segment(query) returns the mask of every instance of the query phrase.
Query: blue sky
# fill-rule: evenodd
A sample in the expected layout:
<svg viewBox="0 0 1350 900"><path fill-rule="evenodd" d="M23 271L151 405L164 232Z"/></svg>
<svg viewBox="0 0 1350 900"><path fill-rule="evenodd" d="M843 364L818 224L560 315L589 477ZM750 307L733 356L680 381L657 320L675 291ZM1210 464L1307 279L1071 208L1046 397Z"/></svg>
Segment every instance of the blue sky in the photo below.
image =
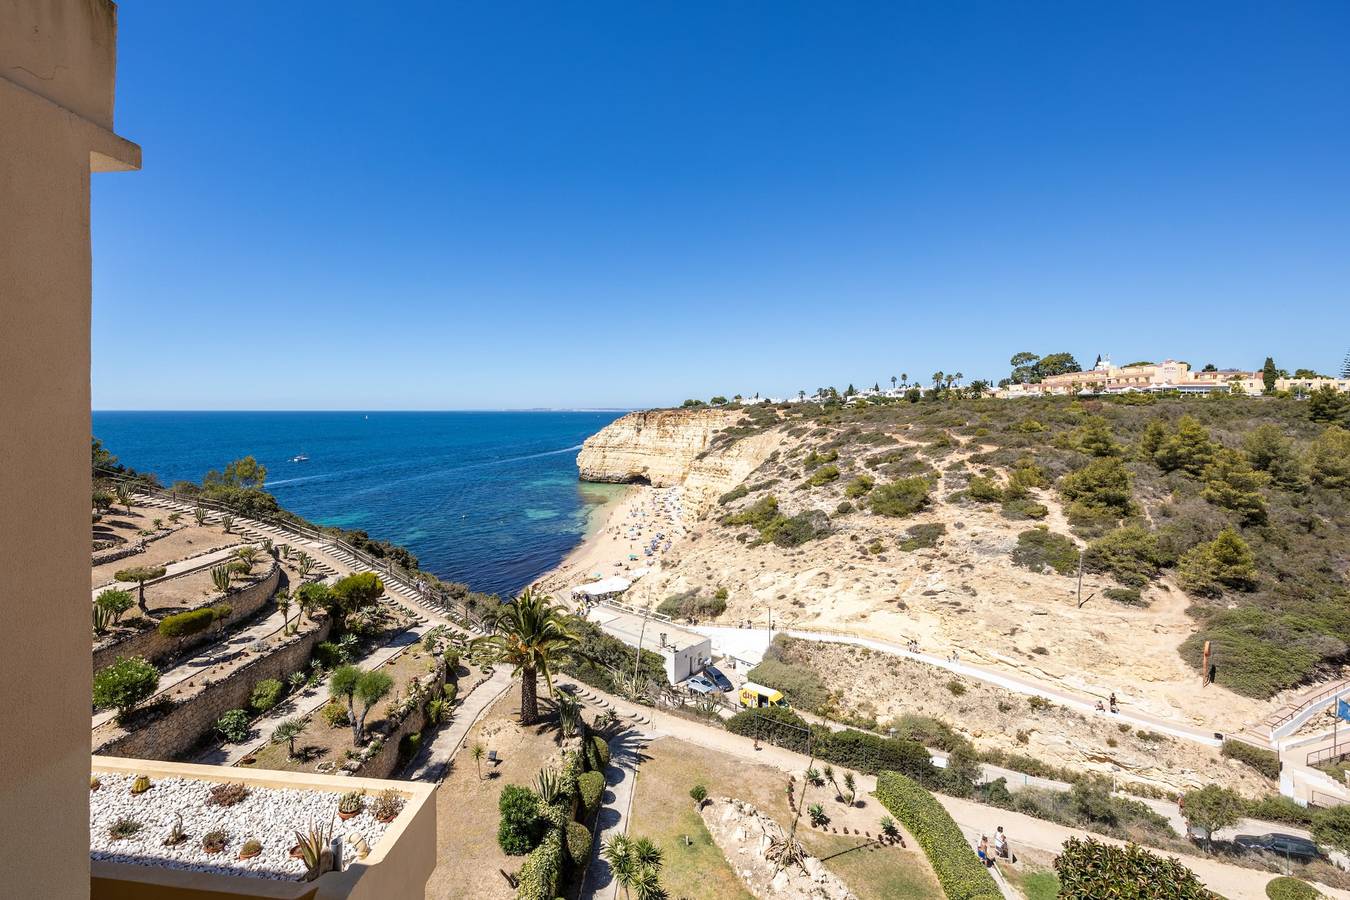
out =
<svg viewBox="0 0 1350 900"><path fill-rule="evenodd" d="M1087 365L1101 351L1121 362L1166 356L1233 366L1339 367L1350 337L1350 4L1328 3L450 3L123 2L120 11L117 131L144 146L143 172L94 177L94 404L96 408L492 408L659 405L716 393L786 393L944 370L997 379L1014 351L1072 351Z"/></svg>

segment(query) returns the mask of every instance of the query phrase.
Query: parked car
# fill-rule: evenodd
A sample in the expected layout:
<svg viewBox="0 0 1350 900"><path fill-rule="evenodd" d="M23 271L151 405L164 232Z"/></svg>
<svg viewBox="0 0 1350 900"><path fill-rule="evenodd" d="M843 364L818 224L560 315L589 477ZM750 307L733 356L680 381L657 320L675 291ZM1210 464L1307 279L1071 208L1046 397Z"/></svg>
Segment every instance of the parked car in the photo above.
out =
<svg viewBox="0 0 1350 900"><path fill-rule="evenodd" d="M1313 841L1292 835L1277 833L1268 833L1260 836L1246 835L1239 835L1234 839L1237 844L1249 850L1260 850L1291 859L1313 860L1321 857L1321 852Z"/></svg>
<svg viewBox="0 0 1350 900"><path fill-rule="evenodd" d="M692 677L685 682L685 686L690 692L702 695L717 693L719 688L708 678L701 674Z"/></svg>
<svg viewBox="0 0 1350 900"><path fill-rule="evenodd" d="M709 679L717 686L718 690L725 692L733 690L733 683L716 666L708 666L703 670L703 675Z"/></svg>

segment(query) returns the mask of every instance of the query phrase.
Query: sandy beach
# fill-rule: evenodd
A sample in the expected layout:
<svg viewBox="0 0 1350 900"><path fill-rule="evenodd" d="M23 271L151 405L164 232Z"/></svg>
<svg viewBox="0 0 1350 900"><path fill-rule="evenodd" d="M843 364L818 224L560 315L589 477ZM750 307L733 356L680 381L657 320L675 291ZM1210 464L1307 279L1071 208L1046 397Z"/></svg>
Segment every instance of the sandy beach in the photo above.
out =
<svg viewBox="0 0 1350 900"><path fill-rule="evenodd" d="M686 532L680 501L680 488L655 488L645 485L630 485L619 500L596 514L600 518L588 537L554 569L539 579L538 586L560 600L570 600L572 588L603 577L619 576L629 578L654 564L670 545L684 536Z"/></svg>

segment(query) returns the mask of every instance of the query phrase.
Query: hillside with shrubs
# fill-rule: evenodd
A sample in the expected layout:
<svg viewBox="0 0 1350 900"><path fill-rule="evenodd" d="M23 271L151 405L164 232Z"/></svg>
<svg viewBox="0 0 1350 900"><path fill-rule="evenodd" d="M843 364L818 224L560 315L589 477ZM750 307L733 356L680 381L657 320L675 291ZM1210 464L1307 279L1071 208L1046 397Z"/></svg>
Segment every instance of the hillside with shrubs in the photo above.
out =
<svg viewBox="0 0 1350 900"><path fill-rule="evenodd" d="M706 453L713 456L748 436L774 429L780 447L697 525L693 537L632 593L688 620L765 625L770 606L781 626L837 628L900 642L918 640L926 651L957 649L972 661L1010 665L1093 690L1116 690L1147 711L1181 712L1196 721L1256 715L1276 693L1337 673L1350 648L1350 397L1172 397L1137 394L1105 398L971 399L937 391L922 396L860 403L758 405L716 438ZM1202 647L1210 641L1215 687L1199 690Z"/></svg>

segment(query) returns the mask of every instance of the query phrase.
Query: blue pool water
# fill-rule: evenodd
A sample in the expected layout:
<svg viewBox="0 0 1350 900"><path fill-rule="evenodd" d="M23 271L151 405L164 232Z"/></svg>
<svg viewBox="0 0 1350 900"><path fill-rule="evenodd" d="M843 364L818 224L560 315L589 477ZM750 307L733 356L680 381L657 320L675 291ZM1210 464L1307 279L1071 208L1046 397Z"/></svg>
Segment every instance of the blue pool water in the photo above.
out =
<svg viewBox="0 0 1350 900"><path fill-rule="evenodd" d="M316 523L366 530L371 536L406 546L417 555L424 569L477 590L511 595L554 566L581 541L595 506L615 498L618 486L579 484L575 462L580 443L622 413L610 412L132 412L94 411L93 432L124 465L156 474L167 485L178 480L200 481L206 471L250 453L268 468L267 487L283 506ZM308 462L288 461L303 452Z"/></svg>

